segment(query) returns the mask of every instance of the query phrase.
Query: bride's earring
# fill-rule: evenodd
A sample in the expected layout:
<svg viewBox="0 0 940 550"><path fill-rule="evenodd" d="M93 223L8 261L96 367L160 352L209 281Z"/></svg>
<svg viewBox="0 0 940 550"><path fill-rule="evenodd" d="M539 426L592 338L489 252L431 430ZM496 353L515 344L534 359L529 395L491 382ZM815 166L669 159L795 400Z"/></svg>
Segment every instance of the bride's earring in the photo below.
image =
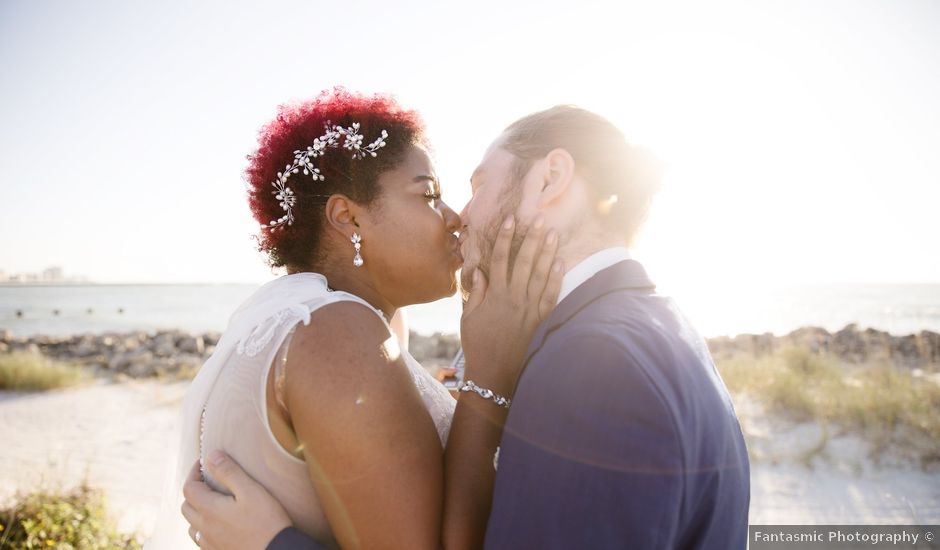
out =
<svg viewBox="0 0 940 550"><path fill-rule="evenodd" d="M356 232L354 232L350 240L354 244L355 250L355 255L353 259L353 265L356 267L361 267L364 262L360 252L361 252L361 236Z"/></svg>

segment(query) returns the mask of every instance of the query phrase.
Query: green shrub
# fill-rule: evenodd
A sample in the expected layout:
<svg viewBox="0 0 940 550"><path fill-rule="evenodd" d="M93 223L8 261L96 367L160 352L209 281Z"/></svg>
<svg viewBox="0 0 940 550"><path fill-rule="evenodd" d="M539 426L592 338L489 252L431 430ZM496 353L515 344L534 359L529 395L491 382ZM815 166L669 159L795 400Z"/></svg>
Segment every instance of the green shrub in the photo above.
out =
<svg viewBox="0 0 940 550"><path fill-rule="evenodd" d="M106 512L105 498L102 492L91 488L84 483L76 489L63 493L41 491L26 495L18 495L10 508L0 509L0 548L13 550L54 548L59 549L92 550L121 548L140 549L141 544L136 535L118 533Z"/></svg>
<svg viewBox="0 0 940 550"><path fill-rule="evenodd" d="M29 391L38 391L65 387L77 384L86 379L86 374L79 367L56 361L38 353L22 352L0 354L0 390Z"/></svg>

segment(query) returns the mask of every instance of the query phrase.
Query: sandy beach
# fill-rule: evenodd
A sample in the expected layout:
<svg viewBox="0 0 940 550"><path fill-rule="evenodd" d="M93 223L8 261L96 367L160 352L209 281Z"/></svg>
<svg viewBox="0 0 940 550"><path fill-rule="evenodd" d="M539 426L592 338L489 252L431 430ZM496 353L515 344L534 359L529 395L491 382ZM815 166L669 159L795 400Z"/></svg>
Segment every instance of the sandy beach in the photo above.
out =
<svg viewBox="0 0 940 550"><path fill-rule="evenodd" d="M10 499L17 490L28 491L41 487L73 487L86 478L92 486L103 488L108 497L109 509L118 521L120 530L150 533L159 509L163 479L167 463L167 444L174 433L179 404L189 382L167 383L151 381L129 381L121 383L100 382L88 387L31 394L0 392L0 441L5 442L0 453L0 500Z"/></svg>
<svg viewBox="0 0 940 550"><path fill-rule="evenodd" d="M166 444L173 435L176 411L189 382L166 383L149 379L116 383L100 381L87 387L33 394L0 392L0 441L6 442L0 455L0 499L9 500L17 490L28 491L40 485L72 487L86 477L93 486L104 488L120 530L150 533L159 508L163 476L167 462ZM752 487L750 524L892 524L940 524L940 475L900 461L887 461L879 467L863 457L866 443L850 435L831 438L825 454L815 458L808 467L798 456L819 437L809 424L788 424L762 414L759 405L742 398L735 403L752 445Z"/></svg>

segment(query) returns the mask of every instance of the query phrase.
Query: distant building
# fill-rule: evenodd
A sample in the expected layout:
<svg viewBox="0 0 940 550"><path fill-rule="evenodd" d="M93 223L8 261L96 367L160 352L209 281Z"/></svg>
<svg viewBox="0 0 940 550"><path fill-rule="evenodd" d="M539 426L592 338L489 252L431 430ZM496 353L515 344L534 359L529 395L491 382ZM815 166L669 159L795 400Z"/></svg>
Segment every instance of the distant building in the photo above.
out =
<svg viewBox="0 0 940 550"><path fill-rule="evenodd" d="M42 272L41 277L42 282L60 282L64 279L62 267L54 266L46 269Z"/></svg>
<svg viewBox="0 0 940 550"><path fill-rule="evenodd" d="M8 274L0 270L0 284L53 284L90 283L89 279L84 276L65 276L64 271L60 266L50 266L39 273L21 272Z"/></svg>

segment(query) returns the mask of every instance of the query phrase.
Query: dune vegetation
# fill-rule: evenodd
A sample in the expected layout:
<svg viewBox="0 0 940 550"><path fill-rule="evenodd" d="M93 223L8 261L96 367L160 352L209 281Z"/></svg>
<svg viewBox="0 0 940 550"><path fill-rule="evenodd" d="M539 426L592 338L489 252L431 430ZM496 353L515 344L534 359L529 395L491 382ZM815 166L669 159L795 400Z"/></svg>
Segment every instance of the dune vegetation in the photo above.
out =
<svg viewBox="0 0 940 550"><path fill-rule="evenodd" d="M70 491L39 491L28 494L19 494L11 505L0 509L0 548L13 550L47 548L85 550L99 550L119 548L132 550L142 548L139 535L119 533L107 512L105 496L100 490L93 489L84 483Z"/></svg>
<svg viewBox="0 0 940 550"><path fill-rule="evenodd" d="M90 378L80 367L64 362L51 359L37 352L17 351L9 353L0 354L0 390L17 391L41 391L72 386L80 383Z"/></svg>
<svg viewBox="0 0 940 550"><path fill-rule="evenodd" d="M875 458L890 447L911 453L924 464L940 463L940 384L937 379L917 370L895 365L887 361L859 364L852 364L834 357L800 348L789 348L759 357L734 357L718 359L717 366L731 394L745 393L762 404L769 413L777 413L796 422L814 421L827 428L836 428L858 434L872 442Z"/></svg>

